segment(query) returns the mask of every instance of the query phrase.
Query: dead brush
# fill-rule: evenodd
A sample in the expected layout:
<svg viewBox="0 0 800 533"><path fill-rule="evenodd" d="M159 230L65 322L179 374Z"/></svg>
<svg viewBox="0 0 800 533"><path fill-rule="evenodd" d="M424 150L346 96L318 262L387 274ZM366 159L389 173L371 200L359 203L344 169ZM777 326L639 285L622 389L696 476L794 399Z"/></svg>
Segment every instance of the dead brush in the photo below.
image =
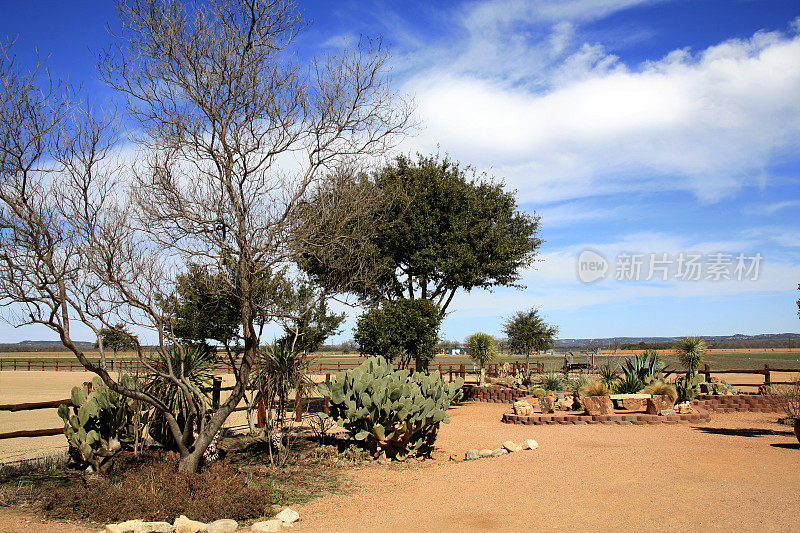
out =
<svg viewBox="0 0 800 533"><path fill-rule="evenodd" d="M775 394L779 399L781 405L789 418L796 418L800 417L800 374L796 374L790 384L777 385L773 385L771 389L772 394Z"/></svg>
<svg viewBox="0 0 800 533"><path fill-rule="evenodd" d="M579 392L581 396L605 396L610 394L611 392L607 384L602 381L598 379L593 379L585 385L581 387Z"/></svg>
<svg viewBox="0 0 800 533"><path fill-rule="evenodd" d="M678 394L675 387L662 381L654 381L643 389L642 393L654 395L669 396L673 402L678 400Z"/></svg>

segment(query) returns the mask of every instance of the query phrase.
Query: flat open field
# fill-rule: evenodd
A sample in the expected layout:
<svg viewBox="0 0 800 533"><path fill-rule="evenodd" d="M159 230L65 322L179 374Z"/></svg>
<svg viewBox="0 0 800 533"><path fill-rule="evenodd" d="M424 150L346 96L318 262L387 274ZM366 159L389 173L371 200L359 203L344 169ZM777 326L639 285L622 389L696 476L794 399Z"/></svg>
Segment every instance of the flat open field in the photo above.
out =
<svg viewBox="0 0 800 533"><path fill-rule="evenodd" d="M776 415L760 413L712 414L712 422L698 425L619 426L615 425L559 426L522 426L499 423L507 404L468 403L451 410L452 423L442 426L435 460L415 465L371 465L347 473L348 491L324 496L295 507L302 517L292 530L298 533L330 531L431 532L494 531L678 531L797 531L796 510L800 503L800 448L790 428L774 423ZM98 530L62 523L43 523L33 515L0 508L0 530L24 533L87 532ZM519 442L527 437L537 439L540 449L466 462L460 461L467 448L495 448L508 438ZM450 454L460 460L448 461Z"/></svg>

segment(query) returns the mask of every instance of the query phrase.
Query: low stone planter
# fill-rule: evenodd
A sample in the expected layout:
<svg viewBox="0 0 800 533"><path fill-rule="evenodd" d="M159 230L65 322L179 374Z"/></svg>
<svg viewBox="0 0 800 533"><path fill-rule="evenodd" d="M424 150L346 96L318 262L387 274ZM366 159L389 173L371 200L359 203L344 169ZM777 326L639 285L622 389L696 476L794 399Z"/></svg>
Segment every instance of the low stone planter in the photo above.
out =
<svg viewBox="0 0 800 533"><path fill-rule="evenodd" d="M673 409L675 402L669 395L654 395L646 400L646 414L656 415L661 414L662 411Z"/></svg>
<svg viewBox="0 0 800 533"><path fill-rule="evenodd" d="M590 415L595 415L599 416L604 415L611 415L614 411L614 407L610 396L583 396L581 399L582 404L586 412Z"/></svg>

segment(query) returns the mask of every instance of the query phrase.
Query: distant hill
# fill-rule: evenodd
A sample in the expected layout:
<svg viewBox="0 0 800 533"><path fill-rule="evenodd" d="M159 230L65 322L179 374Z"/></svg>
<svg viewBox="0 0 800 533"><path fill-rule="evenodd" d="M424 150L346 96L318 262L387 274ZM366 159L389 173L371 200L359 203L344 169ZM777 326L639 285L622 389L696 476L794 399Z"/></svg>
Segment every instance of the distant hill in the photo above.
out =
<svg viewBox="0 0 800 533"><path fill-rule="evenodd" d="M784 348L789 347L800 348L800 333L782 333L780 334L767 334L749 335L739 334L720 336L707 336L701 335L709 345L719 348ZM670 345L675 343L683 337L611 337L607 338L560 339L556 341L556 347L585 347L589 346L600 347L611 347L616 346L621 348L640 344L651 345Z"/></svg>
<svg viewBox="0 0 800 533"><path fill-rule="evenodd" d="M16 343L16 345L33 346L45 346L49 347L56 346L63 346L62 341L55 341L33 340L26 340ZM75 341L75 345L83 347L89 347L93 346L93 342L83 341Z"/></svg>

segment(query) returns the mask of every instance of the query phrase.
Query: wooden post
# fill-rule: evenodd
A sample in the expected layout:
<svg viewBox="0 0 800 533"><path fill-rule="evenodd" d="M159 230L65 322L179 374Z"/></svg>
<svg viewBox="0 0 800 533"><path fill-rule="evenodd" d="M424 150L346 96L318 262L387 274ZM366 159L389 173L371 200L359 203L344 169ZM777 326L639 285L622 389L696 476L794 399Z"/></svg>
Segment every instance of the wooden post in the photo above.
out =
<svg viewBox="0 0 800 533"><path fill-rule="evenodd" d="M771 386L771 380L770 369L768 364L764 364L764 385L767 386Z"/></svg>
<svg viewBox="0 0 800 533"><path fill-rule="evenodd" d="M710 383L711 381L711 373L709 364L704 364L704 369L705 381Z"/></svg>
<svg viewBox="0 0 800 533"><path fill-rule="evenodd" d="M299 376L296 383L295 392L295 422L302 422L302 415L303 411L302 402L302 398L300 392L300 381Z"/></svg>
<svg viewBox="0 0 800 533"><path fill-rule="evenodd" d="M326 396L324 398L324 412L327 416L329 413L329 408L330 398Z"/></svg>
<svg viewBox="0 0 800 533"><path fill-rule="evenodd" d="M325 381L326 383L330 383L330 373L326 373L325 376Z"/></svg>
<svg viewBox="0 0 800 533"><path fill-rule="evenodd" d="M460 368L460 375L463 380L465 377L465 364L463 363L461 363Z"/></svg>
<svg viewBox="0 0 800 533"><path fill-rule="evenodd" d="M222 378L218 376L214 376L212 383L212 409L216 411L219 409L220 404L221 388Z"/></svg>

